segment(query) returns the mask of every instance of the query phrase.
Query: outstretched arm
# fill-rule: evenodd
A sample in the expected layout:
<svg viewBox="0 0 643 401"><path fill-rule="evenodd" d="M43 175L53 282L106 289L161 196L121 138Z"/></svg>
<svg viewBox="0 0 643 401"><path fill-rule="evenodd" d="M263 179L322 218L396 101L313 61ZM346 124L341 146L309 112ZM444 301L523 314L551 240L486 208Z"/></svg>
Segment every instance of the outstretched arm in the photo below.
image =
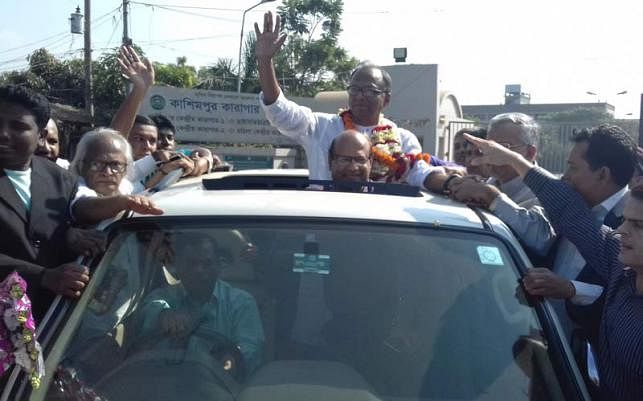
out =
<svg viewBox="0 0 643 401"><path fill-rule="evenodd" d="M155 206L150 199L143 196L127 195L116 195L104 197L84 197L79 199L73 204L72 209L73 215L79 223L91 225L99 223L101 221L114 217L124 210L130 210L142 214L160 215L164 212Z"/></svg>
<svg viewBox="0 0 643 401"><path fill-rule="evenodd" d="M141 59L133 48L129 46L122 46L118 59L121 69L121 74L133 84L132 90L123 102L114 116L112 121L110 127L120 132L126 139L132 127L139 109L148 90L154 83L155 72L152 64L147 58Z"/></svg>
<svg viewBox="0 0 643 401"><path fill-rule="evenodd" d="M482 155L472 160L473 165L489 164L499 166L510 166L523 178L525 183L539 199L556 233L565 237L576 246L578 250L591 268L606 282L611 268L616 261L619 249L618 241L604 230L596 226L589 208L581 195L566 184L539 167L535 167L520 155L492 141L485 140L464 134L465 138L482 152Z"/></svg>
<svg viewBox="0 0 643 401"><path fill-rule="evenodd" d="M281 91L277 79L274 67L273 60L274 55L280 50L286 38L286 34L280 34L280 16L276 16L273 30L273 17L271 12L267 12L264 16L264 26L263 33L260 31L258 23L254 24L256 36L256 54L260 84L263 92L263 98L264 104L269 105L274 103L277 99Z"/></svg>

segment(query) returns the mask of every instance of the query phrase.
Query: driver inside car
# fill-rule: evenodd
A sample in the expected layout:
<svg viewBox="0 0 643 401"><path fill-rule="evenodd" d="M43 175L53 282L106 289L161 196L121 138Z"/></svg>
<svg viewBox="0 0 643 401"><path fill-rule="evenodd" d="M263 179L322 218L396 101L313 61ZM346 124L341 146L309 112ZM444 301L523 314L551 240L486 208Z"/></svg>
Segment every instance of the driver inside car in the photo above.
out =
<svg viewBox="0 0 643 401"><path fill-rule="evenodd" d="M160 346L168 351L168 358L196 356L208 353L221 362L223 369L230 372L234 371L239 378L246 377L260 365L264 338L264 333L256 302L250 294L218 279L222 265L219 259L221 253L215 240L205 234L194 232L181 232L172 236L173 270L181 282L156 289L145 297L141 313L142 319L141 337L149 338L153 348L158 350ZM220 340L221 336L234 346L224 347Z"/></svg>

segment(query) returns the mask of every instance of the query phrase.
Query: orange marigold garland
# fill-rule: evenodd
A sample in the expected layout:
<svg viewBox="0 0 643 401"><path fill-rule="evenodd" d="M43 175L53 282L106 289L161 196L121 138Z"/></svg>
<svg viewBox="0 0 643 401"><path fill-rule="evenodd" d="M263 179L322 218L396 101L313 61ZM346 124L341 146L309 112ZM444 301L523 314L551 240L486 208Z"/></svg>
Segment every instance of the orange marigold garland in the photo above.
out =
<svg viewBox="0 0 643 401"><path fill-rule="evenodd" d="M372 146L371 150L376 162L372 167L371 176L371 180L378 181L385 179L388 181L399 180L414 166L416 162L422 160L429 164L431 161L431 155L427 153L422 153L412 154L403 152L398 136L391 125L382 125L382 121L380 118L380 124L372 129L370 137ZM344 124L345 129L357 130L350 110L340 110L339 114Z"/></svg>

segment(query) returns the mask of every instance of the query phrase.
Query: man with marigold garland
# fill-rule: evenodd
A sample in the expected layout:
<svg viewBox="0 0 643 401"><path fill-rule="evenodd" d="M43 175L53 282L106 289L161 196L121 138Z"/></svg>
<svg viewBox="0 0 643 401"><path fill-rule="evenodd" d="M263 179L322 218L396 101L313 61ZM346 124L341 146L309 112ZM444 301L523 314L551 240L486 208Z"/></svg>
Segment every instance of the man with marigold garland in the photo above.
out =
<svg viewBox="0 0 643 401"><path fill-rule="evenodd" d="M370 138L374 157L371 179L378 181L405 182L420 187L424 186L429 189L440 190L445 176L444 162L427 154L422 154L419 140L409 131L398 127L391 121L382 117L382 110L390 103L391 89L391 79L389 74L380 67L367 63L361 64L353 71L348 89L349 99L349 109L338 115L314 112L285 98L278 83L273 63L273 58L281 48L286 38L286 34L280 34L280 17L276 16L274 24L272 13L268 11L264 16L264 27L261 33L259 25L255 22L255 30L257 38L256 49L259 77L262 90L260 96L261 104L269 122L283 134L296 140L306 151L311 180L327 180L331 178L328 154L333 139L346 130L355 130L365 134Z"/></svg>

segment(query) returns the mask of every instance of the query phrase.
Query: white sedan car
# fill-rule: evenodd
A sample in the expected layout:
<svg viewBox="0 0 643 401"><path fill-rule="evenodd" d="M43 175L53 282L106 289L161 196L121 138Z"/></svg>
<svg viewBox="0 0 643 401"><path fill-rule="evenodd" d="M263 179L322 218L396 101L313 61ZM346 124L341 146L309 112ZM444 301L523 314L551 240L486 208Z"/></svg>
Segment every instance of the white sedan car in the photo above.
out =
<svg viewBox="0 0 643 401"><path fill-rule="evenodd" d="M248 172L214 174L203 180L181 182L152 196L165 213L161 216L133 216L111 225L109 250L99 260L91 261L92 279L78 302L56 304L44 323L41 339L45 350L47 374L40 389L32 391L15 375L4 392L11 399L48 400L163 400L174 401L431 400L589 400L585 384L548 304L524 297L519 281L530 262L511 232L494 216L438 196L397 186L378 185L357 193L310 189L304 173L280 170L266 173Z"/></svg>

